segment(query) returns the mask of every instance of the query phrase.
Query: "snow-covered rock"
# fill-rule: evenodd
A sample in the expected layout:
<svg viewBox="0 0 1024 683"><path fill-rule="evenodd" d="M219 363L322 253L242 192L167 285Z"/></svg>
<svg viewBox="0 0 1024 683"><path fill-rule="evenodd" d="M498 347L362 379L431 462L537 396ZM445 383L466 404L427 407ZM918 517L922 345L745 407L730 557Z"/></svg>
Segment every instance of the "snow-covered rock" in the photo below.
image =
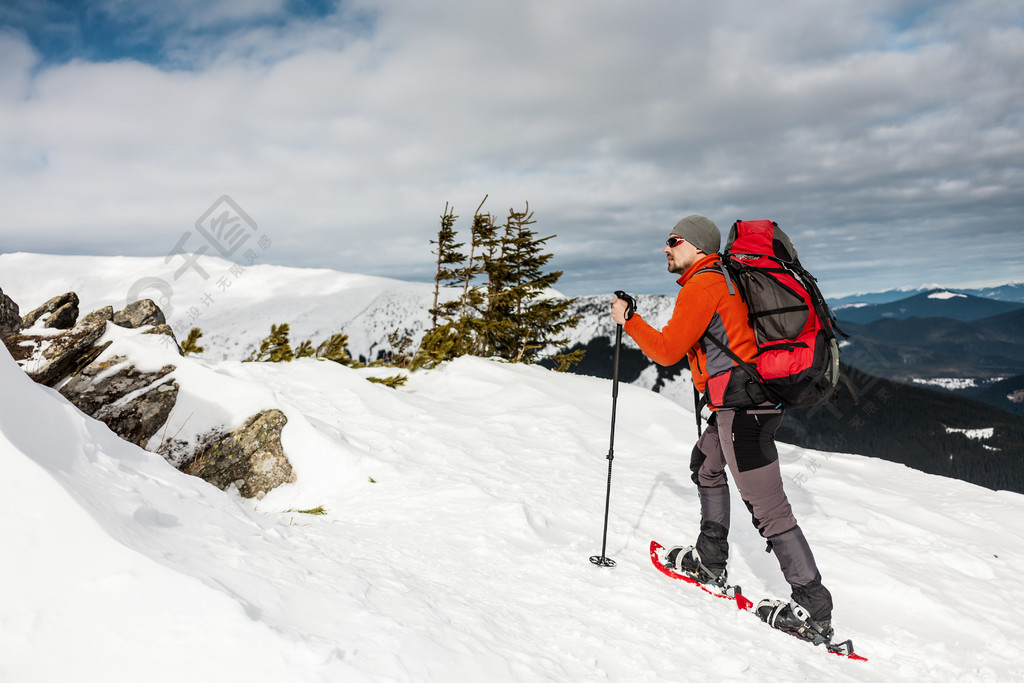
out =
<svg viewBox="0 0 1024 683"><path fill-rule="evenodd" d="M22 323L18 304L0 289L0 340L20 330Z"/></svg>

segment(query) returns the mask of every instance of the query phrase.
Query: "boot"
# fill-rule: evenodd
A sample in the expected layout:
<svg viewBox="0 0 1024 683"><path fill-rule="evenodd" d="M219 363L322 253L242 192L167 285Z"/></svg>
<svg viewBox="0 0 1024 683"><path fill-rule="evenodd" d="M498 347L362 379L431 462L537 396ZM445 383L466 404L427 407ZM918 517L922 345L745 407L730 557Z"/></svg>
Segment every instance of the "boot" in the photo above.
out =
<svg viewBox="0 0 1024 683"><path fill-rule="evenodd" d="M727 571L724 565L713 567L702 563L700 552L693 546L686 547L676 546L669 551L665 558L666 566L688 575L701 583L723 587L727 586Z"/></svg>
<svg viewBox="0 0 1024 683"><path fill-rule="evenodd" d="M824 643L830 643L833 632L830 618L815 620L811 618L809 612L798 604L766 599L761 601L755 609L757 615L772 627L813 643L817 645Z"/></svg>

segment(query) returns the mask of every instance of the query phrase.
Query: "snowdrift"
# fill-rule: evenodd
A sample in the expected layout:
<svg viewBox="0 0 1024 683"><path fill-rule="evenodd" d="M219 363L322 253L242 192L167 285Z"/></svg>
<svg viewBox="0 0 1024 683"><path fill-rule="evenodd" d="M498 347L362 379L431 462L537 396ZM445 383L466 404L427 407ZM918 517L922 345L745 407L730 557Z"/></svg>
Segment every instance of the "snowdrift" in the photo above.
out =
<svg viewBox="0 0 1024 683"><path fill-rule="evenodd" d="M1024 546L1024 503L1019 495L994 492L871 459L782 448L788 478L819 462L803 486L789 485L790 495L836 600L836 627L872 660L867 664L837 659L663 578L648 565L648 541L686 541L696 532L697 499L686 472L692 416L665 398L629 385L620 388L608 554L620 563L614 570L594 568L587 559L599 549L604 498L610 385L605 381L468 358L413 377L401 392L370 384L357 371L310 360L281 365L235 364L234 377L270 391L309 425L286 437L299 479L254 504L179 473L157 456L122 442L51 390L35 385L0 350L0 457L6 468L0 484L0 515L8 560L2 570L4 638L0 647L0 679L12 681L349 680L760 680L780 677L813 680L1011 680L1019 674L1014 645L1021 634L1016 578ZM778 569L735 501L732 576L753 596L787 594ZM317 505L328 509L323 517L294 512Z"/></svg>
<svg viewBox="0 0 1024 683"><path fill-rule="evenodd" d="M192 413L217 403L230 416L270 402L290 417L281 437L298 479L255 502L176 471L160 457L122 441L49 389L33 384L0 348L0 532L6 557L0 568L0 681L522 681L660 680L1021 681L1016 645L1024 634L1018 576L1024 565L1024 497L924 474L882 460L780 446L783 474L791 501L834 598L837 636L851 639L869 663L834 658L658 574L648 563L648 542L690 543L696 535L699 510L687 463L695 439L693 415L668 397L633 386L620 386L607 553L619 566L601 570L587 560L601 549L612 385L607 381L470 358L414 375L397 391L366 382L364 372L306 358L289 364L243 364L236 360L184 359L177 372L193 389ZM731 576L752 599L788 596L788 588L734 491ZM285 321L294 292L264 283L249 292L266 320ZM95 308L122 285L101 275L80 283L84 309ZM5 255L3 288L25 307L39 303L20 299ZM79 288L65 281L30 283L51 293ZM359 295L372 302L383 291L367 284ZM357 299L340 286L329 295L344 302ZM323 517L300 513L321 505Z"/></svg>

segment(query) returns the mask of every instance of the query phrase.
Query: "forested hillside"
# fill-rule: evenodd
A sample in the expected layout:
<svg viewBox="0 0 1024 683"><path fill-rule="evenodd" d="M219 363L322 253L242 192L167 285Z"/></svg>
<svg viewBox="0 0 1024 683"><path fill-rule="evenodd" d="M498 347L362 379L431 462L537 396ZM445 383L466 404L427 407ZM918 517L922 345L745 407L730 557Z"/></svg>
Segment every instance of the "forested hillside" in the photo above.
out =
<svg viewBox="0 0 1024 683"><path fill-rule="evenodd" d="M1024 310L968 322L945 318L884 319L863 325L840 319L839 324L850 337L842 348L843 360L864 371L895 379L918 377L974 377L981 378L1004 377L1024 373Z"/></svg>
<svg viewBox="0 0 1024 683"><path fill-rule="evenodd" d="M819 450L865 454L904 464L925 472L956 478L991 488L1024 492L1024 418L968 398L922 388L872 376L848 366L843 366L858 394L858 404L844 387L839 391L834 402L813 408L790 411L778 436L780 440Z"/></svg>
<svg viewBox="0 0 1024 683"><path fill-rule="evenodd" d="M856 404L846 386L841 387L833 402L814 408L790 411L778 435L779 440L803 447L826 451L868 455L907 465L921 471L955 478L991 488L1024 492L1024 418L965 397L876 377L848 366L843 366L857 394ZM584 359L572 372L609 378L612 374L613 345L606 337L596 337L587 344L574 347L587 349ZM633 382L652 365L637 349L624 345L620 353L620 381ZM658 381L654 388L659 391L669 382L690 382L685 362L669 368L658 368ZM679 425L683 430L695 430L695 424Z"/></svg>

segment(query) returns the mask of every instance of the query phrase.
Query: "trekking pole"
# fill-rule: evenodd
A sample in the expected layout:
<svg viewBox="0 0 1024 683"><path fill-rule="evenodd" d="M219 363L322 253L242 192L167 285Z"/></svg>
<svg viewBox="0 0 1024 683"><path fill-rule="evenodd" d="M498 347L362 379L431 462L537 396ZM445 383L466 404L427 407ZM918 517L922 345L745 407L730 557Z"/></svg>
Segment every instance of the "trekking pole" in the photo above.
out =
<svg viewBox="0 0 1024 683"><path fill-rule="evenodd" d="M612 467L614 456L614 441L618 388L618 379L619 359L623 329L623 325L618 325L616 331L616 338L613 361L612 407L609 450L607 455L608 465L608 476L606 494L606 500L602 546L601 556L591 556L590 561L594 564L601 567L612 567L616 565L615 561L606 556L607 534L610 503L610 497L612 474ZM617 291L614 296L627 302L626 320L630 318L635 308L635 301L623 291Z"/></svg>

